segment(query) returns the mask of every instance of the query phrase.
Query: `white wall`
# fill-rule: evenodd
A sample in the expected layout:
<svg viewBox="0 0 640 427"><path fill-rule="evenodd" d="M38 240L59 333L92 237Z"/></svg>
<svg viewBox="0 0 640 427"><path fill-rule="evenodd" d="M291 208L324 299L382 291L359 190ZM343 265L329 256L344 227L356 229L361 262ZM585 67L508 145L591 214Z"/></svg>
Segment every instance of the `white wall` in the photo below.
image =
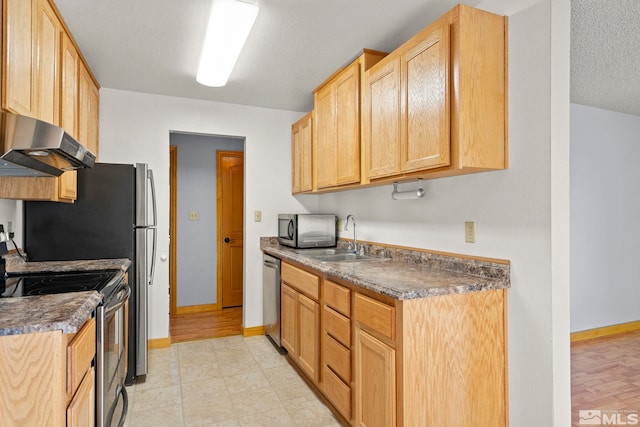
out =
<svg viewBox="0 0 640 427"><path fill-rule="evenodd" d="M245 217L245 249L243 326L249 327L262 325L261 253L259 247L259 237L277 234L277 214L282 211L305 212L306 208L290 194L290 140L290 125L303 115L300 113L130 92L103 88L101 92L100 125L100 161L124 163L147 162L155 172L158 199L159 257L168 256L169 206L169 144L171 131L245 137L245 212L263 211L263 222L257 223ZM159 262L155 283L150 292L150 339L169 337L168 262ZM314 196L307 196L307 203L313 204Z"/></svg>
<svg viewBox="0 0 640 427"><path fill-rule="evenodd" d="M356 215L358 238L365 240L511 260L511 288L508 292L508 301L510 426L570 426L569 365L568 307L568 226L554 228L553 224L568 224L568 131L569 101L568 82L562 73L556 81L550 78L552 67L569 76L568 62L553 63L550 33L552 22L550 3L537 2L520 10L512 10L509 19L509 170L425 181L425 199L412 201L393 201L390 196L392 186L321 195L319 203L323 211L335 211L343 218L350 213ZM476 221L476 244L464 243L464 221ZM552 85L556 85L560 100L555 112L566 123L552 122ZM568 12L566 8L557 12L568 31ZM568 33L563 33L564 39L559 40L568 59ZM494 7L490 10L500 13L502 8L515 8L513 3ZM351 232L342 232L342 237L351 237ZM554 336L554 329L560 330L558 337Z"/></svg>
<svg viewBox="0 0 640 427"><path fill-rule="evenodd" d="M13 224L13 230L15 234L15 238L14 239L19 246L21 246L22 238L22 212L21 208L22 202L14 200L0 199L0 224L2 224L8 233L8 223L10 220ZM7 246L9 249L13 249L13 245L9 243Z"/></svg>
<svg viewBox="0 0 640 427"><path fill-rule="evenodd" d="M572 278L571 295L571 331L580 331L599 327L640 320L640 287L638 281L640 274L640 229L637 225L640 218L640 170L637 165L637 160L640 156L640 117L572 103L571 108L571 274Z"/></svg>
<svg viewBox="0 0 640 427"><path fill-rule="evenodd" d="M570 424L568 267L569 263L568 114L569 0L520 0L509 2L487 0L478 7L509 16L509 170L434 180L425 183L427 194L424 200L395 202L390 199L391 186L315 196L290 197L290 125L302 114L142 94L105 89L101 91L101 160L106 161L148 161L157 172L160 191L160 227L168 230L168 132L172 130L246 137L246 213L263 210L263 223L256 223L245 217L245 297L244 326L261 325L261 271L258 236L275 235L277 212L334 211L342 217L351 212L357 217L359 237L366 240L512 260L512 288L508 291L509 370L510 426L565 426ZM151 300L151 338L168 336L167 263L162 266ZM464 243L463 223L468 220L476 221L477 244ZM167 239L161 239L161 252L168 252Z"/></svg>
<svg viewBox="0 0 640 427"><path fill-rule="evenodd" d="M217 151L244 151L244 139L204 135L172 133L170 137L170 144L176 146L177 154L177 230L175 238L177 243L176 301L177 307L208 304L216 304L217 297ZM198 212L199 219L194 221L188 216L191 211Z"/></svg>

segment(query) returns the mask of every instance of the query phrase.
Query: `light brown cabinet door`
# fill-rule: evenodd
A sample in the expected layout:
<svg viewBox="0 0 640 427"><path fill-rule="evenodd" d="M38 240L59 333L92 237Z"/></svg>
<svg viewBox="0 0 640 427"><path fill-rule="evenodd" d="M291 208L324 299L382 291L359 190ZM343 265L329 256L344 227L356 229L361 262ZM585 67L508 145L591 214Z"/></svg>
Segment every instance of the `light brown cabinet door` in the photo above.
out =
<svg viewBox="0 0 640 427"><path fill-rule="evenodd" d="M400 82L400 59L396 58L376 68L370 69L365 78L365 86L363 120L363 135L366 153L366 178L374 178L392 175L400 172L400 145L401 141L400 128L401 101Z"/></svg>
<svg viewBox="0 0 640 427"><path fill-rule="evenodd" d="M89 72L82 62L79 67L79 84L78 88L79 92L78 129L78 140L97 156L98 152L99 111L99 92Z"/></svg>
<svg viewBox="0 0 640 427"><path fill-rule="evenodd" d="M281 342L283 347L287 349L291 357L295 358L298 352L297 337L298 324L297 321L297 292L288 286L283 282L281 285Z"/></svg>
<svg viewBox="0 0 640 427"><path fill-rule="evenodd" d="M2 89L2 107L13 112L30 116L35 116L37 109L35 95L36 82L34 77L35 65L34 61L35 55L34 49L35 35L34 15L37 7L37 0L3 0L3 20L4 34Z"/></svg>
<svg viewBox="0 0 640 427"><path fill-rule="evenodd" d="M336 104L336 118L335 122L336 130L336 151L333 156L337 163L336 184L348 184L360 181L360 63L356 61L342 71L335 82Z"/></svg>
<svg viewBox="0 0 640 427"><path fill-rule="evenodd" d="M396 395L395 350L389 346L360 329L356 327L355 334L355 395L356 425L370 427L396 427Z"/></svg>
<svg viewBox="0 0 640 427"><path fill-rule="evenodd" d="M71 201L75 201L77 197L77 171L67 171L62 174L58 179L59 199Z"/></svg>
<svg viewBox="0 0 640 427"><path fill-rule="evenodd" d="M37 117L42 120L56 125L60 125L60 91L59 64L62 29L61 24L51 6L47 0L38 0L35 18L35 26L36 42L34 46L36 58L35 64L36 68L35 77L36 81L35 92L37 99Z"/></svg>
<svg viewBox="0 0 640 427"><path fill-rule="evenodd" d="M336 176L337 172L336 167L336 130L335 91L333 85L327 85L315 93L314 104L314 110L315 114L314 127L315 147L314 152L315 166L314 171L316 184L319 189L336 186Z"/></svg>
<svg viewBox="0 0 640 427"><path fill-rule="evenodd" d="M403 94L401 127L402 131L402 154L401 159L403 171L419 170L450 165L449 62L449 25L441 25L415 46L408 49L401 57L401 85Z"/></svg>
<svg viewBox="0 0 640 427"><path fill-rule="evenodd" d="M79 59L78 52L68 35L65 32L62 37L61 50L61 92L60 117L61 127L74 138L78 139L78 106L79 98L78 87L79 79L78 75L79 71Z"/></svg>
<svg viewBox="0 0 640 427"><path fill-rule="evenodd" d="M308 192L312 190L312 113L309 113L292 126L292 193Z"/></svg>
<svg viewBox="0 0 640 427"><path fill-rule="evenodd" d="M298 294L298 308L299 338L298 361L299 365L309 376L317 382L319 379L319 341L320 317L319 304L302 294Z"/></svg>
<svg viewBox="0 0 640 427"><path fill-rule="evenodd" d="M95 375L92 367L86 374L75 395L67 408L67 427L89 427L94 426L95 418Z"/></svg>

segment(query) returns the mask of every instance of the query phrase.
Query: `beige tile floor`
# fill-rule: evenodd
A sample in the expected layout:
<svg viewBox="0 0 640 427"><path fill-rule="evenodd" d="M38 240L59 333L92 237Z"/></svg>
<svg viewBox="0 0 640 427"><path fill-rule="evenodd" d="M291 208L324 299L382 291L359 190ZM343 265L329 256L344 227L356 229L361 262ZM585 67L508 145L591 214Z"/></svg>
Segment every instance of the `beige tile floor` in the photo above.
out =
<svg viewBox="0 0 640 427"><path fill-rule="evenodd" d="M149 371L145 383L138 383L126 388L129 395L129 410L125 427L159 426L306 426L310 427L341 426L329 409L325 406L264 336L250 337L234 336L186 343L175 344L168 348L151 350L149 356Z"/></svg>

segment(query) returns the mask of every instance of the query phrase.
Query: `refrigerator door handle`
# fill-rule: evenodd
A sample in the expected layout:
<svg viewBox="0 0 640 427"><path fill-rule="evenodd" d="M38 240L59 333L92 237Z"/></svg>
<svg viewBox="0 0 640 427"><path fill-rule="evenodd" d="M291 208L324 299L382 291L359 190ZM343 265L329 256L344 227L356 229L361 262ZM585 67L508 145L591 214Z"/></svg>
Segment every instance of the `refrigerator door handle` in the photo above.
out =
<svg viewBox="0 0 640 427"><path fill-rule="evenodd" d="M148 285L152 285L154 280L157 246L157 218L156 197L155 184L153 172L150 168L147 174L148 179L150 183L151 193L151 198L153 221L150 228L151 228L153 235L153 241L151 263L150 271L148 279Z"/></svg>

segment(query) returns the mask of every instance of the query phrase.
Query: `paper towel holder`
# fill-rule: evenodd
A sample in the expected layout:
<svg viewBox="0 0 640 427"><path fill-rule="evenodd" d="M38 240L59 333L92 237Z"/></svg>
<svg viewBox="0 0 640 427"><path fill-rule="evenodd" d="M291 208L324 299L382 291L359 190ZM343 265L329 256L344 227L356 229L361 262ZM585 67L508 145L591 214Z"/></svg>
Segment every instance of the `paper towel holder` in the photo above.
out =
<svg viewBox="0 0 640 427"><path fill-rule="evenodd" d="M414 190L410 190L398 191L397 187L399 183L394 181L393 185L393 191L391 194L392 200L407 200L418 199L424 197L425 193L422 184L422 179L417 179L418 188Z"/></svg>

